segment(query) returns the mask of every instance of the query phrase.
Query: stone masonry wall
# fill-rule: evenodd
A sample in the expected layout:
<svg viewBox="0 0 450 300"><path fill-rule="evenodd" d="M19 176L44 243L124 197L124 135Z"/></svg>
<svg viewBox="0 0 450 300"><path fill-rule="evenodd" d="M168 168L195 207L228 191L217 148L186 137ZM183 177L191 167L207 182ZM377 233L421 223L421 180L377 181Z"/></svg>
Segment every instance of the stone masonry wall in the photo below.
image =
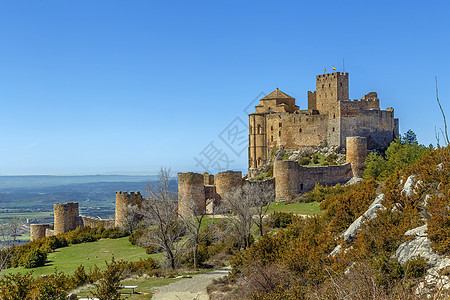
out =
<svg viewBox="0 0 450 300"><path fill-rule="evenodd" d="M346 147L346 137L351 136L361 136L367 138L367 145L368 149L383 148L387 148L390 143L394 139L394 135L396 130L394 120L394 110L361 110L359 101L343 101L340 103L341 131L341 146Z"/></svg>
<svg viewBox="0 0 450 300"><path fill-rule="evenodd" d="M178 173L178 214L183 217L188 217L192 214L193 210L198 209L204 211L206 207L205 189L204 180L205 180L204 175L198 173L190 172L185 173Z"/></svg>
<svg viewBox="0 0 450 300"><path fill-rule="evenodd" d="M347 147L346 152L346 161L351 163L352 171L355 177L362 178L365 166L365 161L367 154L367 137L360 137L347 137L346 142Z"/></svg>
<svg viewBox="0 0 450 300"><path fill-rule="evenodd" d="M131 193L119 191L116 192L115 211L115 227L123 227L125 221L126 215L128 212L128 205L136 205L141 206L143 198L139 191L135 192L129 192Z"/></svg>
<svg viewBox="0 0 450 300"><path fill-rule="evenodd" d="M241 171L233 171L229 170L223 172L217 173L215 177L216 189L216 197L217 205L220 205L221 200L223 196L229 193L233 192L243 184L242 173Z"/></svg>
<svg viewBox="0 0 450 300"><path fill-rule="evenodd" d="M31 224L30 227L30 240L32 241L43 238L46 236L46 231L47 229L51 229L54 227L50 224Z"/></svg>
<svg viewBox="0 0 450 300"><path fill-rule="evenodd" d="M95 227L100 226L98 225L103 225L104 228L107 229L113 228L115 225L115 219L103 219L85 216L80 216L81 222L80 226Z"/></svg>
<svg viewBox="0 0 450 300"><path fill-rule="evenodd" d="M276 161L274 165L275 191L277 200L292 200L304 193L314 188L315 184L319 183L323 185L333 185L346 182L353 177L353 175L350 163L342 165L313 167L306 167L300 166L296 161Z"/></svg>
<svg viewBox="0 0 450 300"><path fill-rule="evenodd" d="M78 203L71 202L63 204L59 203L54 203L54 233L55 235L67 232L76 229L76 218L79 214Z"/></svg>

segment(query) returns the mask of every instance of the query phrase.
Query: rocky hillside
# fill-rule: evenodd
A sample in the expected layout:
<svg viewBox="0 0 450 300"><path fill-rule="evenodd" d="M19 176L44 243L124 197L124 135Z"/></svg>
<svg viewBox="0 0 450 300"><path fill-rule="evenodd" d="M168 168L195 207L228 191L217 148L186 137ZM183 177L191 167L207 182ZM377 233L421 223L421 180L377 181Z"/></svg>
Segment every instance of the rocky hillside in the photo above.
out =
<svg viewBox="0 0 450 300"><path fill-rule="evenodd" d="M366 180L354 186L326 188L317 188L311 192L316 199L320 198L323 212L320 216L297 220L287 228L267 235L232 259L233 274L229 277L232 283L228 288L238 291L232 295L257 299L418 299L430 297L434 299L449 299L450 290L450 147L434 150L427 149L421 157L385 173L384 181ZM411 145L402 144L399 151Z"/></svg>

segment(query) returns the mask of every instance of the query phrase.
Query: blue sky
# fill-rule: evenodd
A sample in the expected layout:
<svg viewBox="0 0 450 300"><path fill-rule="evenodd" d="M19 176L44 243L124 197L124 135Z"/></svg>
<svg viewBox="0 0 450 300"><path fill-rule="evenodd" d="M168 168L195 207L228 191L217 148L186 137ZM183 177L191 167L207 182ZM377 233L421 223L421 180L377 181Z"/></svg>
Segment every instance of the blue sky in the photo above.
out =
<svg viewBox="0 0 450 300"><path fill-rule="evenodd" d="M447 1L139 1L0 0L0 99L2 115L0 119L0 175L41 174L156 173L160 166L170 166L173 171L202 170L196 161L211 142L226 160L210 168L243 169L247 168L247 152L232 151L218 136L233 122L248 121L244 110L259 95L269 93L277 87L295 98L301 109L307 108L306 91L315 89L315 76L333 65L340 71L345 58L345 71L350 73L350 97L357 100L370 91L377 91L383 108L394 106L403 133L412 128L422 144L436 143L435 126L442 127L442 119L435 100L435 75L439 78L440 100L450 117L450 27L448 20L450 5Z"/></svg>

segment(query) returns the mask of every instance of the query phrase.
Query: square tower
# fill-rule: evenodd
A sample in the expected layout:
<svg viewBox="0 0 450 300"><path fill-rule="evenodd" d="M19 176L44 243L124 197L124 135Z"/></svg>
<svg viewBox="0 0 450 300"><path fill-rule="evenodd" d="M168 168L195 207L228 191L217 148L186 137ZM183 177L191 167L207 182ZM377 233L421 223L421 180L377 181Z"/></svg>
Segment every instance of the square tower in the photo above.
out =
<svg viewBox="0 0 450 300"><path fill-rule="evenodd" d="M319 75L316 76L316 94L315 92L316 109L319 110L320 114L325 114L329 112L332 104L336 103L342 100L349 100L349 81L348 73L339 72L335 72L331 73Z"/></svg>

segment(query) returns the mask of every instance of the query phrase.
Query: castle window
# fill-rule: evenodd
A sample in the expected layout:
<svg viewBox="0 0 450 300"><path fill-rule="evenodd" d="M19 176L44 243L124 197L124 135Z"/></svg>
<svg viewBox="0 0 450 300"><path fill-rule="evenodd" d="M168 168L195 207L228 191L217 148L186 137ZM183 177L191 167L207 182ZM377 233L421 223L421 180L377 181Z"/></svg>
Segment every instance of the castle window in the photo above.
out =
<svg viewBox="0 0 450 300"><path fill-rule="evenodd" d="M279 131L279 137L281 137L281 131Z"/></svg>
<svg viewBox="0 0 450 300"><path fill-rule="evenodd" d="M331 93L331 96L333 96L333 93Z"/></svg>
<svg viewBox="0 0 450 300"><path fill-rule="evenodd" d="M252 130L252 126L250 126L250 133L254 132Z"/></svg>
<svg viewBox="0 0 450 300"><path fill-rule="evenodd" d="M322 84L322 88L324 88L324 86L326 85Z"/></svg>
<svg viewBox="0 0 450 300"><path fill-rule="evenodd" d="M333 127L332 130L332 132L335 132L335 127Z"/></svg>
<svg viewBox="0 0 450 300"><path fill-rule="evenodd" d="M331 84L329 84L329 87L331 87Z"/></svg>
<svg viewBox="0 0 450 300"><path fill-rule="evenodd" d="M300 128L299 130L300 134L302 132L302 128Z"/></svg>
<svg viewBox="0 0 450 300"><path fill-rule="evenodd" d="M261 125L258 125L257 128L258 134L262 134L262 129Z"/></svg>
<svg viewBox="0 0 450 300"><path fill-rule="evenodd" d="M271 142L273 142L273 134L271 137Z"/></svg>
<svg viewBox="0 0 450 300"><path fill-rule="evenodd" d="M279 123L279 127L281 128L282 127L282 123Z"/></svg>
<svg viewBox="0 0 450 300"><path fill-rule="evenodd" d="M337 118L336 117L334 112L333 115L333 119Z"/></svg>
<svg viewBox="0 0 450 300"><path fill-rule="evenodd" d="M340 83L341 88L342 87L342 83Z"/></svg>
<svg viewBox="0 0 450 300"><path fill-rule="evenodd" d="M273 126L271 126L271 131L273 131Z"/></svg>
<svg viewBox="0 0 450 300"><path fill-rule="evenodd" d="M300 186L300 191L304 190L303 189L303 183L301 183Z"/></svg>

